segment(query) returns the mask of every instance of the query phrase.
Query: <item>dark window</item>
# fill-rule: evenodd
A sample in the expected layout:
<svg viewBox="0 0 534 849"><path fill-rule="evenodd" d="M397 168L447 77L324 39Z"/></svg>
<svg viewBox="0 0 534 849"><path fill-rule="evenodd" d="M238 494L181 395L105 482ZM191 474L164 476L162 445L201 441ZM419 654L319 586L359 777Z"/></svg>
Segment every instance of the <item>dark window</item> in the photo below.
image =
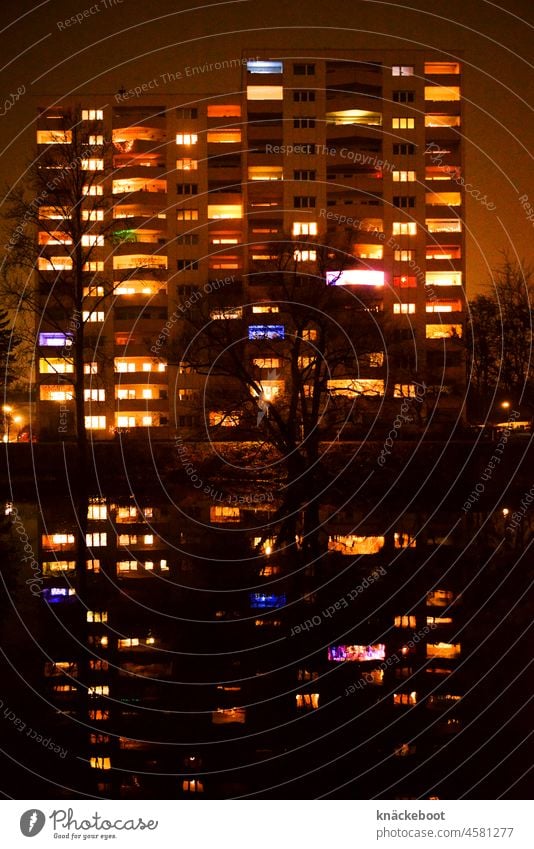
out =
<svg viewBox="0 0 534 849"><path fill-rule="evenodd" d="M295 116L293 120L293 124L294 128L314 128L316 124L316 120L315 117L301 117Z"/></svg>
<svg viewBox="0 0 534 849"><path fill-rule="evenodd" d="M315 64L293 64L293 71L295 75L306 75L310 76L315 74Z"/></svg>
<svg viewBox="0 0 534 849"><path fill-rule="evenodd" d="M176 113L178 118L189 119L196 119L198 116L198 112L197 108L187 108L177 108Z"/></svg>
<svg viewBox="0 0 534 849"><path fill-rule="evenodd" d="M393 196L393 206L401 208L415 208L415 196Z"/></svg>
<svg viewBox="0 0 534 849"><path fill-rule="evenodd" d="M316 170L294 170L294 180L303 181L316 181Z"/></svg>
<svg viewBox="0 0 534 849"><path fill-rule="evenodd" d="M178 270L198 270L199 265L198 260L194 259L179 259L177 262L177 266Z"/></svg>
<svg viewBox="0 0 534 849"><path fill-rule="evenodd" d="M198 244L199 238L198 234L184 234L177 237L176 242L181 245L193 245Z"/></svg>
<svg viewBox="0 0 534 849"><path fill-rule="evenodd" d="M178 183L177 186L177 195L196 195L198 192L198 185L190 183Z"/></svg>
<svg viewBox="0 0 534 849"><path fill-rule="evenodd" d="M413 103L415 98L415 92L408 90L398 90L393 92L393 101L399 103Z"/></svg>
<svg viewBox="0 0 534 849"><path fill-rule="evenodd" d="M393 153L400 155L411 155L415 154L416 150L416 146L414 144L402 143L393 143Z"/></svg>
<svg viewBox="0 0 534 849"><path fill-rule="evenodd" d="M310 196L294 196L294 209L311 208L315 208L316 204L316 197Z"/></svg>
<svg viewBox="0 0 534 849"><path fill-rule="evenodd" d="M311 90L295 90L293 93L293 102L315 102L315 91Z"/></svg>

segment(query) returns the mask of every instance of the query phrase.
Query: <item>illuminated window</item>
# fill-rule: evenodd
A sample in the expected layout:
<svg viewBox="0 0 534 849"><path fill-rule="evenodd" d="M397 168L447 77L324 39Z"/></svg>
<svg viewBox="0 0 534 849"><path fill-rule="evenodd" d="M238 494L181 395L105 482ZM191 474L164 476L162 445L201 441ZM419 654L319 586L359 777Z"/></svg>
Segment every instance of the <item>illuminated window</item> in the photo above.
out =
<svg viewBox="0 0 534 849"><path fill-rule="evenodd" d="M297 262L306 262L310 261L315 262L317 258L317 254L316 250L301 250L299 249L294 251L294 260Z"/></svg>
<svg viewBox="0 0 534 849"><path fill-rule="evenodd" d="M415 129L415 118L407 117L393 117L392 120L392 129Z"/></svg>
<svg viewBox="0 0 534 849"><path fill-rule="evenodd" d="M38 270L47 271L55 272L72 270L73 264L71 257L61 256L54 256L49 258L39 257L38 260Z"/></svg>
<svg viewBox="0 0 534 849"><path fill-rule="evenodd" d="M94 502L96 503L90 503L88 507L87 518L93 520L105 520L107 517L107 508L105 503Z"/></svg>
<svg viewBox="0 0 534 849"><path fill-rule="evenodd" d="M241 130L237 129L233 130L214 130L208 131L207 136L208 143L241 143Z"/></svg>
<svg viewBox="0 0 534 849"><path fill-rule="evenodd" d="M282 325L250 325L248 329L248 336L249 340L264 339L285 339L285 327Z"/></svg>
<svg viewBox="0 0 534 849"><path fill-rule="evenodd" d="M103 196L103 185L83 185L83 194L87 196Z"/></svg>
<svg viewBox="0 0 534 849"><path fill-rule="evenodd" d="M138 569L138 561L134 560L124 560L120 561L117 561L117 569L118 573L137 571Z"/></svg>
<svg viewBox="0 0 534 849"><path fill-rule="evenodd" d="M453 116L445 114L431 114L425 116L425 127L459 127L461 124L461 120L460 116Z"/></svg>
<svg viewBox="0 0 534 849"><path fill-rule="evenodd" d="M328 538L328 551L336 551L342 554L353 555L361 555L378 554L383 547L385 541L383 536L358 536L350 534L348 535L333 535Z"/></svg>
<svg viewBox="0 0 534 849"><path fill-rule="evenodd" d="M424 71L425 75L460 74L460 66L458 62L437 62L425 62L424 67Z"/></svg>
<svg viewBox="0 0 534 849"><path fill-rule="evenodd" d="M198 143L198 135L193 133L178 133L176 136L176 144L187 145L192 145Z"/></svg>
<svg viewBox="0 0 534 849"><path fill-rule="evenodd" d="M417 693L413 691L409 693L398 693L393 695L393 705L407 705L414 706L417 702Z"/></svg>
<svg viewBox="0 0 534 849"><path fill-rule="evenodd" d="M376 286L384 286L384 271L364 269L344 269L346 270L326 271L326 281L327 285L351 286L353 285Z"/></svg>
<svg viewBox="0 0 534 849"><path fill-rule="evenodd" d="M439 589L431 591L427 594L427 605L435 607L445 607L452 603L455 594L452 591Z"/></svg>
<svg viewBox="0 0 534 849"><path fill-rule="evenodd" d="M404 65L406 66L400 65L393 65L391 69L392 76L414 76L414 66Z"/></svg>
<svg viewBox="0 0 534 849"><path fill-rule="evenodd" d="M240 219L243 215L243 208L241 204L208 204L208 219Z"/></svg>
<svg viewBox="0 0 534 849"><path fill-rule="evenodd" d="M166 256L155 254L144 255L140 254L131 254L122 256L113 256L113 266L114 270L123 270L139 268L154 269L167 269L168 260Z"/></svg>
<svg viewBox="0 0 534 849"><path fill-rule="evenodd" d="M393 235L417 235L417 226L416 222L397 221L392 223L392 231Z"/></svg>
<svg viewBox="0 0 534 849"><path fill-rule="evenodd" d="M81 161L81 166L82 170L93 171L100 171L104 170L104 160L99 158L90 158Z"/></svg>
<svg viewBox="0 0 534 849"><path fill-rule="evenodd" d="M392 177L394 182L412 182L416 180L416 172L412 170L396 170L392 172Z"/></svg>
<svg viewBox="0 0 534 849"><path fill-rule="evenodd" d="M69 130L41 131L37 131L37 144L70 144L72 141L72 132Z"/></svg>
<svg viewBox="0 0 534 849"><path fill-rule="evenodd" d="M43 374L58 373L56 374L65 373L73 373L74 369L74 365L72 361L69 361L62 358L41 358L39 361L39 372Z"/></svg>
<svg viewBox="0 0 534 849"><path fill-rule="evenodd" d="M51 575L63 572L68 572L75 571L76 567L76 561L58 560L53 561L46 561L42 562L42 568L45 575L51 574Z"/></svg>
<svg viewBox="0 0 534 849"><path fill-rule="evenodd" d="M426 313L432 313L458 312L462 311L462 302L459 300L435 300L437 301L427 302L426 307Z"/></svg>
<svg viewBox="0 0 534 849"><path fill-rule="evenodd" d="M233 117L241 117L241 107L237 104L212 104L207 106L207 117L210 118Z"/></svg>
<svg viewBox="0 0 534 849"><path fill-rule="evenodd" d="M370 259L381 260L383 257L383 245L361 244L354 245L354 255L359 258L364 259Z"/></svg>
<svg viewBox="0 0 534 849"><path fill-rule="evenodd" d="M91 547L100 547L107 546L107 532L94 532L86 534L86 544Z"/></svg>
<svg viewBox="0 0 534 849"><path fill-rule="evenodd" d="M308 341L316 341L318 337L318 331L315 329L304 329L302 332L302 336L303 340Z"/></svg>
<svg viewBox="0 0 534 849"><path fill-rule="evenodd" d="M271 60L247 60L247 71L252 74L279 74L283 73L283 64L281 61Z"/></svg>
<svg viewBox="0 0 534 849"><path fill-rule="evenodd" d="M107 770L111 769L111 759L108 757L92 756L90 759L90 766L96 769Z"/></svg>
<svg viewBox="0 0 534 849"><path fill-rule="evenodd" d="M89 221L102 221L104 218L104 210L100 209L96 209L92 210L82 210L82 220ZM83 245L83 238L82 243Z"/></svg>
<svg viewBox="0 0 534 849"><path fill-rule="evenodd" d="M452 232L461 232L462 228L462 222L457 218L453 218L451 219L426 219L425 225L429 233Z"/></svg>
<svg viewBox="0 0 534 849"><path fill-rule="evenodd" d="M83 246L104 246L104 236L97 234L83 234L82 237L81 242Z"/></svg>
<svg viewBox="0 0 534 849"><path fill-rule="evenodd" d="M400 628L416 628L416 617L412 615L402 615L400 616L394 616L394 626Z"/></svg>
<svg viewBox="0 0 534 849"><path fill-rule="evenodd" d="M99 416L85 416L85 425L87 429L92 430L106 430L106 417L102 415Z"/></svg>
<svg viewBox="0 0 534 849"><path fill-rule="evenodd" d="M253 306L251 311L255 314L275 314L279 312L279 306L271 304L258 304Z"/></svg>
<svg viewBox="0 0 534 849"><path fill-rule="evenodd" d="M101 402L105 401L105 389L84 389L84 401L96 401Z"/></svg>
<svg viewBox="0 0 534 849"><path fill-rule="evenodd" d="M462 337L462 325L458 324L426 324L426 339L433 339L454 338L458 339Z"/></svg>
<svg viewBox="0 0 534 849"><path fill-rule="evenodd" d="M282 166L248 166L248 179L251 181L278 181L283 179L283 170Z"/></svg>
<svg viewBox="0 0 534 849"><path fill-rule="evenodd" d="M416 306L415 303L393 303L393 314L414 314L416 310Z"/></svg>
<svg viewBox="0 0 534 849"><path fill-rule="evenodd" d="M202 780L196 779L184 779L182 782L182 791L185 793L192 793L192 794L204 792L204 784Z"/></svg>
<svg viewBox="0 0 534 849"><path fill-rule="evenodd" d="M268 369L276 369L280 368L280 364L281 362L279 358L253 358L253 364L259 368Z"/></svg>
<svg viewBox="0 0 534 849"><path fill-rule="evenodd" d="M439 626L453 623L453 617L426 616L426 623L429 625Z"/></svg>
<svg viewBox="0 0 534 849"><path fill-rule="evenodd" d="M425 94L425 100L430 101L460 101L460 88L456 86L449 87L445 86L439 86L425 86L424 92Z"/></svg>
<svg viewBox="0 0 534 849"><path fill-rule="evenodd" d="M103 120L104 115L103 114L103 110L99 109L83 109L82 112L82 120L95 121L93 120L99 121Z"/></svg>
<svg viewBox="0 0 534 849"><path fill-rule="evenodd" d="M451 644L443 642L437 643L427 643L426 648L426 654L427 658L446 658L451 659L458 658L461 653L461 644Z"/></svg>
<svg viewBox="0 0 534 849"><path fill-rule="evenodd" d="M371 352L366 355L367 362L370 367L382 367L384 362L384 352Z"/></svg>
<svg viewBox="0 0 534 849"><path fill-rule="evenodd" d="M212 713L212 722L215 724L229 724L233 723L244 724L246 721L246 708L231 708L229 709L218 709Z"/></svg>
<svg viewBox="0 0 534 849"><path fill-rule="evenodd" d="M292 229L292 236L310 235L314 236L317 235L318 230L317 228L318 226L316 222L303 222L297 221L293 222Z"/></svg>
<svg viewBox="0 0 534 849"><path fill-rule="evenodd" d="M426 204L430 206L434 205L461 206L461 192L426 192Z"/></svg>
<svg viewBox="0 0 534 849"><path fill-rule="evenodd" d="M223 411L209 411L209 426L214 427L218 426L225 427L235 427L239 425L239 415L229 414Z"/></svg>
<svg viewBox="0 0 534 849"><path fill-rule="evenodd" d="M405 262L410 261L414 261L415 257L415 250L394 250L394 260L396 261ZM398 280L402 278L393 278Z"/></svg>
<svg viewBox="0 0 534 849"><path fill-rule="evenodd" d="M178 209L177 212L177 220L182 221L198 220L198 209Z"/></svg>
<svg viewBox="0 0 534 849"><path fill-rule="evenodd" d="M252 101L273 100L283 100L283 87L280 85L249 85L247 88L247 99Z"/></svg>
<svg viewBox="0 0 534 849"><path fill-rule="evenodd" d="M104 272L104 262L100 260L98 261L89 261L85 263L83 267L83 271L98 272Z"/></svg>
<svg viewBox="0 0 534 849"><path fill-rule="evenodd" d="M431 286L462 286L462 272L458 271L449 271L437 272L426 272L425 281L426 285Z"/></svg>
<svg viewBox="0 0 534 849"><path fill-rule="evenodd" d="M108 621L108 611L94 611L88 610L86 613L86 621L89 623L104 623Z"/></svg>
<svg viewBox="0 0 534 849"><path fill-rule="evenodd" d="M454 179L458 179L461 174L461 170L460 166L435 165L437 166L425 166L425 179L428 181L440 181Z"/></svg>
<svg viewBox="0 0 534 849"><path fill-rule="evenodd" d="M442 260L461 259L461 247L448 245L429 245L426 249L426 259Z"/></svg>
<svg viewBox="0 0 534 849"><path fill-rule="evenodd" d="M239 507L224 506L217 505L210 508L210 521L217 523L239 522L241 519L241 512Z"/></svg>
<svg viewBox="0 0 534 849"><path fill-rule="evenodd" d="M135 647L140 645L140 641L139 638L131 637L129 638L119 638L118 643L118 649Z"/></svg>
<svg viewBox="0 0 534 849"><path fill-rule="evenodd" d="M60 402L65 401L71 401L73 398L73 388L69 387L49 385L40 385L40 400Z"/></svg>
<svg viewBox="0 0 534 849"><path fill-rule="evenodd" d="M300 710L304 710L319 709L319 693L305 693L303 694L296 694L295 698L296 702L296 708Z"/></svg>
<svg viewBox="0 0 534 849"><path fill-rule="evenodd" d="M74 534L62 533L56 533L54 534L42 535L42 545L44 549L51 550L61 549L64 546L70 546L74 545L75 539Z"/></svg>
<svg viewBox="0 0 534 849"><path fill-rule="evenodd" d="M105 318L105 312L100 310L94 311L83 311L82 316L84 322L97 323L104 322Z"/></svg>
<svg viewBox="0 0 534 849"><path fill-rule="evenodd" d="M198 170L198 160L187 158L182 159L178 159L176 162L176 170L182 170L187 171Z"/></svg>
<svg viewBox="0 0 534 849"><path fill-rule="evenodd" d="M90 571L96 574L100 572L100 559L91 559L86 561L86 567L87 571ZM107 645L107 637L101 639L106 641L106 643L102 642L102 645Z"/></svg>
<svg viewBox="0 0 534 849"><path fill-rule="evenodd" d="M336 662L364 662L378 660L383 660L385 657L385 644L376 644L374 645L343 645L333 646L328 648L328 660Z"/></svg>

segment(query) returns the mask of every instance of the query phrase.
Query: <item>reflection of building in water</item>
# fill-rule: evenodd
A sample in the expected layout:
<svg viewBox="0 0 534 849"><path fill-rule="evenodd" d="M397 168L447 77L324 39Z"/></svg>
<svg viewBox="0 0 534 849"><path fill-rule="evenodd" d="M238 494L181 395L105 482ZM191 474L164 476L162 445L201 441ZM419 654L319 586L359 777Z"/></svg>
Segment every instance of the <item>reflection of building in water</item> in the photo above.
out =
<svg viewBox="0 0 534 849"><path fill-rule="evenodd" d="M90 501L85 587L75 572L76 525L60 502L45 511L40 536L44 584L43 592L47 658L41 665L45 691L66 721L82 716L87 726L84 742L89 785L98 794L122 797L150 797L201 794L210 798L262 792L282 775L307 795L347 782L358 793L359 773L371 770L366 792L375 793L397 781L400 794L415 798L433 776L426 759L462 730L462 697L466 683L460 671L465 644L461 593L455 543L443 547L434 540L450 522L444 513L427 526L421 516L406 514L370 524L350 504L327 522L312 557L303 558L302 513L298 518L295 542L280 546L275 526L268 526L276 508L242 501L238 516L233 508L215 509L209 499L196 502L195 518L188 518L168 501L101 496ZM83 661L67 630L82 607L87 650ZM312 777L308 769L338 752L337 776ZM357 759L342 753L357 745ZM349 724L351 747L342 728ZM364 726L354 721L364 711Z"/></svg>

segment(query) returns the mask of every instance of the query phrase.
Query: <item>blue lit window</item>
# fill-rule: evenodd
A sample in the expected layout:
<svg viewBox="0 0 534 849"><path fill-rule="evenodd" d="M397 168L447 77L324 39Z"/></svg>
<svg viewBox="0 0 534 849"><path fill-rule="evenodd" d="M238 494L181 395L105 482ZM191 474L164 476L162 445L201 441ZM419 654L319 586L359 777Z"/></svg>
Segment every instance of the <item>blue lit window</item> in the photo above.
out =
<svg viewBox="0 0 534 849"><path fill-rule="evenodd" d="M283 607L286 603L286 594L280 594L282 595L259 593L250 593L249 595L251 608L257 609L276 608Z"/></svg>
<svg viewBox="0 0 534 849"><path fill-rule="evenodd" d="M281 61L263 60L247 60L247 69L249 73L258 74L281 74L283 71L283 64Z"/></svg>
<svg viewBox="0 0 534 849"><path fill-rule="evenodd" d="M285 329L283 325L250 325L248 329L248 336L249 340L262 339L285 339Z"/></svg>
<svg viewBox="0 0 534 849"><path fill-rule="evenodd" d="M73 600L76 591L72 588L62 587L50 587L42 590L42 595L45 601L51 604L56 603L60 603Z"/></svg>
<svg viewBox="0 0 534 849"><path fill-rule="evenodd" d="M72 337L71 335L59 332L45 332L39 334L39 345L42 347L63 347L72 345Z"/></svg>

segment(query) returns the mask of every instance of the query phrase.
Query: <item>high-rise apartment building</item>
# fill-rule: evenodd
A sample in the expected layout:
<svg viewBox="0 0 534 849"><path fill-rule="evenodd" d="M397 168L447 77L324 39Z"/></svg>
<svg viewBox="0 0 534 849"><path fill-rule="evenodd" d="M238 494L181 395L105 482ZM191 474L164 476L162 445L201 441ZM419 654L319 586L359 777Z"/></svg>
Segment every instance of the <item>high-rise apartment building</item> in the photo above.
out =
<svg viewBox="0 0 534 849"><path fill-rule="evenodd" d="M394 406L423 392L426 412L436 420L457 417L465 385L462 331L465 294L461 64L416 50L328 52L319 59L262 50L236 64L232 94L146 94L134 89L107 96L82 96L39 109L37 140L42 158L73 143L73 131L85 154L77 160L86 178L78 205L85 276L83 313L58 321L48 294L39 330L39 427L54 438L71 402L72 343L78 323L86 321L86 422L94 438L110 438L118 429L136 433L148 428L154 438L193 432L198 424L215 427L222 421L220 409L202 411L204 379L183 359L178 342L185 308L224 290L229 308L210 312L212 321L236 322L236 335L255 343L250 353L269 402L284 391L284 368L277 368L273 341L284 337L284 312L273 293L272 270L280 270L281 246L293 243L290 273L315 280L317 288L338 287L372 313L380 344L355 359L353 382L330 380L325 392L359 397L363 416L385 402ZM67 282L76 261L74 239L64 234L77 211L40 198L39 276ZM268 341L264 357L258 355L262 338ZM224 423L239 425L239 411Z"/></svg>

